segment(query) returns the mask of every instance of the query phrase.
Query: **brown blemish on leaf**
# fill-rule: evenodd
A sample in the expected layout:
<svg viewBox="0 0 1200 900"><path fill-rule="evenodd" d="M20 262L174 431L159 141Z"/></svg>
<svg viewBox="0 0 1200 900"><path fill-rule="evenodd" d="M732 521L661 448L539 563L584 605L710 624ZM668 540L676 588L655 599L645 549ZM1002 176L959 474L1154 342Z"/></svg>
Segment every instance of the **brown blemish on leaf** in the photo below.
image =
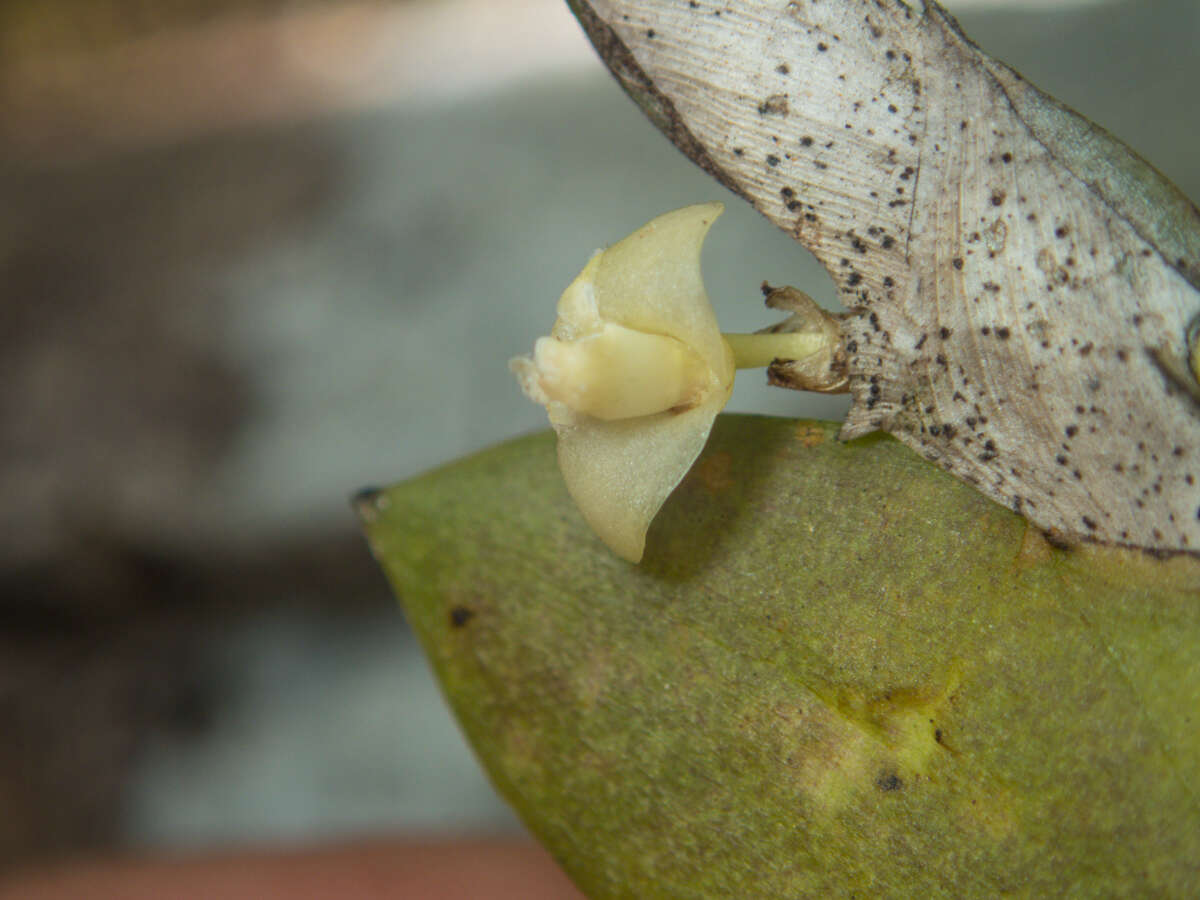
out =
<svg viewBox="0 0 1200 900"><path fill-rule="evenodd" d="M809 422L801 422L797 424L795 431L795 436L797 440L803 447L811 449L824 443L826 439L826 434L824 429L819 425Z"/></svg>
<svg viewBox="0 0 1200 900"><path fill-rule="evenodd" d="M1055 549L1048 540L1043 530L1027 522L1019 550L1014 562L1015 570L1020 571L1045 563L1051 558Z"/></svg>
<svg viewBox="0 0 1200 900"><path fill-rule="evenodd" d="M692 475L710 492L714 494L722 493L732 486L731 470L733 461L733 456L729 452L719 451L702 455L692 469Z"/></svg>

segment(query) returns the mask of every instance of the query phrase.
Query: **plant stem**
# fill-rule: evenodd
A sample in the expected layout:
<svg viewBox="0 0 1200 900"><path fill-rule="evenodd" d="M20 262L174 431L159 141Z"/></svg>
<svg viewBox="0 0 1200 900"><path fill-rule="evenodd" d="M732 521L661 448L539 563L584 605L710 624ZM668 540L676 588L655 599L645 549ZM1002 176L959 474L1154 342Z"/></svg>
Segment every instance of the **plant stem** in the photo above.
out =
<svg viewBox="0 0 1200 900"><path fill-rule="evenodd" d="M726 333L722 335L733 352L737 369L766 367L775 359L788 360L802 359L826 348L830 340L826 334L818 332L782 332L774 333L732 334Z"/></svg>

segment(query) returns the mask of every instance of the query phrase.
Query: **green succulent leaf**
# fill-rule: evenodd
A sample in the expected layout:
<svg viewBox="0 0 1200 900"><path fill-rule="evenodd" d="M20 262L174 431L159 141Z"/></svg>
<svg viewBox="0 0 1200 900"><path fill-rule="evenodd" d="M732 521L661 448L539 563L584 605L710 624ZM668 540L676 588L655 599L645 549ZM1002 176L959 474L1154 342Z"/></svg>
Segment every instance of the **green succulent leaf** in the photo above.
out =
<svg viewBox="0 0 1200 900"><path fill-rule="evenodd" d="M561 483L550 433L516 440L388 490L364 492L357 502L372 547L394 586L465 732L497 787L590 898L601 898L1125 896L1187 896L1200 872L1200 561L1089 545L1059 549L1021 518L882 435L839 444L832 424L722 415L707 448L651 527L643 564L632 567L609 552L584 524Z"/></svg>

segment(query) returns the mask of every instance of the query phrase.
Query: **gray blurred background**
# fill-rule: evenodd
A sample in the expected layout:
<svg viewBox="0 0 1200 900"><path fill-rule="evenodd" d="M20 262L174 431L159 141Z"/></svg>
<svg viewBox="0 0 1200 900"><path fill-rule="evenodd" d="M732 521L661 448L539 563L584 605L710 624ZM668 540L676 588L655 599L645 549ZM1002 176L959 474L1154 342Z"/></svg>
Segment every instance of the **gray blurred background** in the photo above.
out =
<svg viewBox="0 0 1200 900"><path fill-rule="evenodd" d="M506 374L506 361L549 327L555 299L593 250L673 207L714 198L730 204L706 246L705 277L726 330L753 330L768 323L758 283L791 283L832 304L832 285L806 253L686 162L609 80L560 0L403 0L349 3L254 0L20 0L0 4L0 639L0 865L86 851L214 846L378 834L502 831L520 827L489 788L449 716L358 532L346 499L357 487L400 479L545 424ZM1192 196L1200 196L1199 5L1193 0L993 0L947 4L982 46L1132 144ZM731 409L838 418L846 404L771 389L753 375L739 379Z"/></svg>

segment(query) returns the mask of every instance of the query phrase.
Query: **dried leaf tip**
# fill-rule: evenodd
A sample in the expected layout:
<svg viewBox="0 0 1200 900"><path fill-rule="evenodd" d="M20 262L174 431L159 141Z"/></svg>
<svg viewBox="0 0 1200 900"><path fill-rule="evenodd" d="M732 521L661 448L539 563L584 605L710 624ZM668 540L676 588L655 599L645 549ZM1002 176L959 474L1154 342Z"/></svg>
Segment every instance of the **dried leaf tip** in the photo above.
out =
<svg viewBox="0 0 1200 900"><path fill-rule="evenodd" d="M509 364L526 395L545 406L558 436L558 461L568 489L586 521L614 552L632 562L640 562L650 522L701 452L716 417L730 397L736 368L764 366L779 358L796 359L826 349L830 338L807 333L722 336L701 278L700 253L709 229L724 207L718 202L690 206L659 216L618 243L595 254L561 296L550 337L539 338L531 355L516 358Z"/></svg>

